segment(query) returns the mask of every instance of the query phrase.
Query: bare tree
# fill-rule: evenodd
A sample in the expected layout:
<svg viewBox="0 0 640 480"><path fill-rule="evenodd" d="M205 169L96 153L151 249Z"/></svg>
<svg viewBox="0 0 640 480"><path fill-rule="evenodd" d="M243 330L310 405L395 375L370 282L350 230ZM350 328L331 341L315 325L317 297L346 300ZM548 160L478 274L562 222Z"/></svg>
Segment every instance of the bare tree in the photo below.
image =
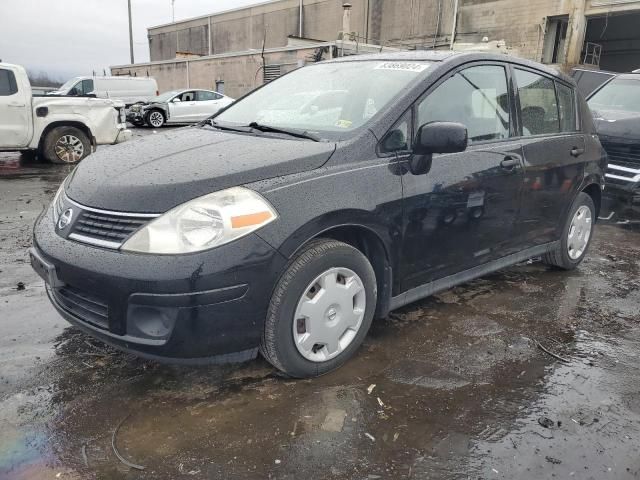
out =
<svg viewBox="0 0 640 480"><path fill-rule="evenodd" d="M37 71L33 72L28 70L28 77L32 86L39 87L57 87L61 86L63 82L56 78L52 78L50 75L45 72L41 71Z"/></svg>

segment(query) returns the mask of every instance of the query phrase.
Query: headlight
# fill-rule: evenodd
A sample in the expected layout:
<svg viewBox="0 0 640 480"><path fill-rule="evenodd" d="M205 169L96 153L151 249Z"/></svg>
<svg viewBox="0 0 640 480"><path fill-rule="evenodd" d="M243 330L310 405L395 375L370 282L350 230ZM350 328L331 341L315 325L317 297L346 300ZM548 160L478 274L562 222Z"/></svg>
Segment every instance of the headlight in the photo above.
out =
<svg viewBox="0 0 640 480"><path fill-rule="evenodd" d="M65 185L67 181L68 176L61 184L54 197L52 204L52 208L53 220L54 224L57 222L59 217L62 212L63 203L62 202L63 197L63 193L65 189Z"/></svg>
<svg viewBox="0 0 640 480"><path fill-rule="evenodd" d="M195 252L213 248L225 244L249 234L277 219L277 213L269 203L257 193L243 187L235 187L194 199L171 210L147 224L122 245L121 250L133 252L161 254L179 254Z"/></svg>

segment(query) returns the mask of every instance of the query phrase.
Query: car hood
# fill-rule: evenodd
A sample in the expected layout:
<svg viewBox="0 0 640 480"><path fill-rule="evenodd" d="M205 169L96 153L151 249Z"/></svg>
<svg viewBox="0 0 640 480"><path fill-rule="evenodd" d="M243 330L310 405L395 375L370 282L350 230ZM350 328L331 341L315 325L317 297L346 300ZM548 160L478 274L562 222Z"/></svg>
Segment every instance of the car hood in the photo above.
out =
<svg viewBox="0 0 640 480"><path fill-rule="evenodd" d="M75 171L66 188L67 196L78 203L95 208L128 212L162 213L186 201L222 189L266 179L310 170L321 167L331 157L336 145L332 143L293 140L263 136L255 136L217 131L206 127L189 127L161 134L153 135L112 147L102 148L82 161Z"/></svg>
<svg viewBox="0 0 640 480"><path fill-rule="evenodd" d="M592 111L595 125L599 136L604 140L611 138L615 138L630 141L640 141L640 113L629 112L614 110L605 110L597 109Z"/></svg>
<svg viewBox="0 0 640 480"><path fill-rule="evenodd" d="M166 102L159 102L152 100L144 102L143 101L139 102L138 102L132 106L139 106L142 108L146 108L150 106L166 106Z"/></svg>

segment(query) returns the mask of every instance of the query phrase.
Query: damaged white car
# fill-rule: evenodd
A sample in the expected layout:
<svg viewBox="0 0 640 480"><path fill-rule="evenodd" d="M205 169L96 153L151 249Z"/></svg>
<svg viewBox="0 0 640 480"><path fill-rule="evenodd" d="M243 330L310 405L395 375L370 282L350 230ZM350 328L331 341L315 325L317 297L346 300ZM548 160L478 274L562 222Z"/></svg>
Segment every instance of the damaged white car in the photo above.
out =
<svg viewBox="0 0 640 480"><path fill-rule="evenodd" d="M70 97L33 96L27 73L22 66L0 63L0 151L22 151L28 154L36 153L42 158L54 163L77 163L91 153L97 145L119 143L131 138L131 131L126 128L124 103L105 99Z"/></svg>

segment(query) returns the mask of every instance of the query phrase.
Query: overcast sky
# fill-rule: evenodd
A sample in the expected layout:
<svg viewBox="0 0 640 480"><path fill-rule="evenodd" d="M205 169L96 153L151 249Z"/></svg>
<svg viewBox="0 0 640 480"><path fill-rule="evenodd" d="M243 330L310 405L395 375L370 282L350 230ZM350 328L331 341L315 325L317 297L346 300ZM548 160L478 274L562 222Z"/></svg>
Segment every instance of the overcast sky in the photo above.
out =
<svg viewBox="0 0 640 480"><path fill-rule="evenodd" d="M0 0L0 59L5 62L21 64L33 72L42 71L60 80L79 75L90 75L94 69L98 73L112 65L129 64L127 0ZM135 63L149 61L147 37L147 27L171 22L171 0L132 0ZM177 20L262 2L265 0L175 0L175 16Z"/></svg>

